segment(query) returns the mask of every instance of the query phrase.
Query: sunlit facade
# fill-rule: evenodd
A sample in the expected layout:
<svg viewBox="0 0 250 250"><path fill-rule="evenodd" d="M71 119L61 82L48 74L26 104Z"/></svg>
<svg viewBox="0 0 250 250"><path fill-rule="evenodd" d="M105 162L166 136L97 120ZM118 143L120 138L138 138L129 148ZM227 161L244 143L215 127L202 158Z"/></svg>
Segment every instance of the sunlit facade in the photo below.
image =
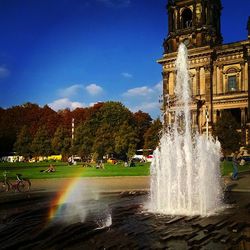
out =
<svg viewBox="0 0 250 250"><path fill-rule="evenodd" d="M192 96L192 126L202 132L204 132L206 127L206 116L209 120L209 128L211 132L223 109L231 112L239 124L239 128L242 133L242 143L250 144L250 104L249 100L250 96L249 92L250 78L250 20L247 25L248 37L246 32L246 40L228 44L223 44L220 27L220 19L222 7L220 0L169 0L167 5L168 17L168 36L164 41L164 55L158 62L162 65L163 85L163 103L164 119L167 125L172 123L172 115L175 109L174 99L175 77L176 79L175 63L178 46L182 42L187 46L189 55L190 76Z"/></svg>

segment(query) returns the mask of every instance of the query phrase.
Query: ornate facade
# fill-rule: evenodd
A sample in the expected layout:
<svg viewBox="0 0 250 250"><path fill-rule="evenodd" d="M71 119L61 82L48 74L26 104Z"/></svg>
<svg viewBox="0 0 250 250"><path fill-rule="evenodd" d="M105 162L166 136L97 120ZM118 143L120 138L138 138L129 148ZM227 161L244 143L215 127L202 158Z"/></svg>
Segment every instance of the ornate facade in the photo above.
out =
<svg viewBox="0 0 250 250"><path fill-rule="evenodd" d="M223 44L220 28L220 19L222 7L220 0L169 0L167 6L169 31L168 36L164 41L164 53L163 58L157 61L162 65L163 85L163 110L165 115L164 119L167 124L171 123L174 110L174 91L176 74L175 67L178 46L182 42L187 46L188 50L189 67L192 95L192 125L201 132L205 131L206 116L208 116L210 130L212 130L214 125L220 116L222 110L226 110L230 111L239 123L242 134L242 142L250 145L250 38L250 17L247 25L248 37L243 41L227 44Z"/></svg>

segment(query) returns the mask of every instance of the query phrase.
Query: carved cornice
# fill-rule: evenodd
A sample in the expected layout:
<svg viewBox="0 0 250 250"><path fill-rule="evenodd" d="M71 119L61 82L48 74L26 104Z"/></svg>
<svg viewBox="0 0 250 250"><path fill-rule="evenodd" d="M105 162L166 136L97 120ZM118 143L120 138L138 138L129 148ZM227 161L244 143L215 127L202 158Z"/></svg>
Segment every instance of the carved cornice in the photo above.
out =
<svg viewBox="0 0 250 250"><path fill-rule="evenodd" d="M241 71L242 70L237 67L232 67L230 68L226 69L228 70L223 70L222 73L225 74L229 74L231 69L234 69L234 72L232 73L237 73L237 74L241 72Z"/></svg>
<svg viewBox="0 0 250 250"><path fill-rule="evenodd" d="M248 93L246 92L234 92L232 93L228 93L224 94L216 95L213 96L213 100L216 101L220 102L222 101L239 100L243 99L246 100L248 99Z"/></svg>

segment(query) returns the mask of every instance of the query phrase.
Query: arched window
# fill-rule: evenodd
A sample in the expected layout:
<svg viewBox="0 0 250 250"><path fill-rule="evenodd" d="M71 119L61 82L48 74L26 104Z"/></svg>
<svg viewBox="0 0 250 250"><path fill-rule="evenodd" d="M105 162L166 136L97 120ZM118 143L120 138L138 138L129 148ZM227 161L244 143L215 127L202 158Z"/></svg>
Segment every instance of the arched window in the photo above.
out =
<svg viewBox="0 0 250 250"><path fill-rule="evenodd" d="M236 75L232 75L228 76L228 89L230 92L235 91L237 91L237 80Z"/></svg>
<svg viewBox="0 0 250 250"><path fill-rule="evenodd" d="M192 26L192 19L193 15L191 10L189 8L185 8L182 13L181 18L182 16L182 28L188 28Z"/></svg>
<svg viewBox="0 0 250 250"><path fill-rule="evenodd" d="M235 68L229 68L226 73L227 75L227 83L228 91L231 92L238 91L238 84L237 73L237 69Z"/></svg>

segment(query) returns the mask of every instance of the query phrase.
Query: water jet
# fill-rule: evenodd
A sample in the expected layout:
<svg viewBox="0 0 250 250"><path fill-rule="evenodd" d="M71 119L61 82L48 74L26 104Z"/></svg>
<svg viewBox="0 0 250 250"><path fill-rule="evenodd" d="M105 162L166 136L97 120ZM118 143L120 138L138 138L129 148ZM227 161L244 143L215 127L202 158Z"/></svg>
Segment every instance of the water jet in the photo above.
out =
<svg viewBox="0 0 250 250"><path fill-rule="evenodd" d="M180 44L176 63L177 77L175 91L175 108L173 124L163 131L158 148L154 151L154 160L151 165L151 184L150 191L151 195L150 208L152 212L174 215L186 215L190 216L194 215L207 216L213 214L222 208L222 190L220 182L221 177L219 168L221 151L220 143L209 136L197 133L192 133L191 122L191 110L190 112L191 96L189 74L188 70L187 49L184 44Z"/></svg>

